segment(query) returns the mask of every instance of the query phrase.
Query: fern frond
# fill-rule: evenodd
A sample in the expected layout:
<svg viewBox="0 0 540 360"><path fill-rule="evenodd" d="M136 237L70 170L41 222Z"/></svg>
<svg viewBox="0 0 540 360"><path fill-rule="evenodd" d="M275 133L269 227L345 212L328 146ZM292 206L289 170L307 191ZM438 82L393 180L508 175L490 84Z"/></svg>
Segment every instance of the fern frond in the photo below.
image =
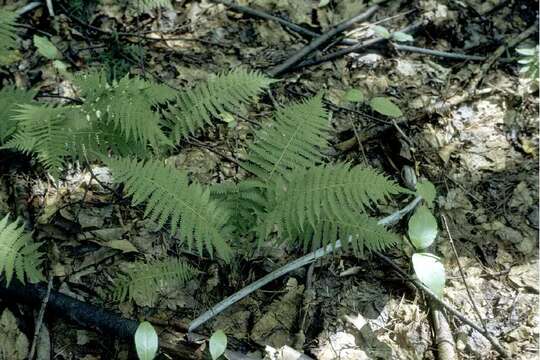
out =
<svg viewBox="0 0 540 360"><path fill-rule="evenodd" d="M199 129L207 125L212 125L212 118L217 116L224 112L228 112L235 111L240 106L248 103L252 101L265 89L274 81L259 73L246 70L240 69L233 70L226 74L221 74L189 90L184 91L178 94L176 106L171 109L167 117L171 123L173 138L176 142L189 135L193 135Z"/></svg>
<svg viewBox="0 0 540 360"><path fill-rule="evenodd" d="M41 264L43 260L42 255L38 250L41 244L33 242L29 235L25 232L23 227L18 225L18 221L13 222L9 222L9 215L6 215L0 222L0 275L4 275L8 286L11 281L14 274L18 280L23 283L27 280L33 283L44 279L40 269Z"/></svg>
<svg viewBox="0 0 540 360"><path fill-rule="evenodd" d="M388 230L383 226L378 224L376 220L364 214L347 212L339 219L332 217L327 218L323 216L315 226L308 225L299 233L296 228L291 232L287 232L283 233L284 239L288 239L294 243L297 239L300 241L305 251L314 250L330 245L334 245L339 238L344 249L351 247L354 253L360 256L364 254L365 250L372 251L382 251L398 243L400 239L398 235Z"/></svg>
<svg viewBox="0 0 540 360"><path fill-rule="evenodd" d="M70 140L69 134L66 130L66 120L63 107L28 105L21 105L16 111L16 115L11 118L17 122L18 132L2 147L7 148L13 148L25 153L35 153L38 159L43 163L45 167L53 172L56 172L63 167L65 157L70 155L68 144Z"/></svg>
<svg viewBox="0 0 540 360"><path fill-rule="evenodd" d="M17 46L16 25L17 13L1 9L0 10L0 65L7 65L13 61L12 57L13 51Z"/></svg>
<svg viewBox="0 0 540 360"><path fill-rule="evenodd" d="M154 106L166 102L174 97L175 92L166 86L152 83L139 78L130 78L126 76L119 81L108 84L105 73L101 71L95 71L76 76L73 82L81 89L81 95L86 103L80 108L84 116L91 120L96 120L102 124L109 125L123 135L128 141L132 140L144 144L157 145L168 141L161 129L159 112L154 110Z"/></svg>
<svg viewBox="0 0 540 360"><path fill-rule="evenodd" d="M141 262L137 262L133 264L133 268L129 273L116 276L114 283L112 293L112 298L116 301L122 302L128 299L130 300L134 298L144 299L147 303L153 303L156 296L160 289L173 285L182 285L193 278L197 274L197 270L191 266L177 259L170 258L165 260L155 261L147 263Z"/></svg>
<svg viewBox="0 0 540 360"><path fill-rule="evenodd" d="M275 120L269 127L258 130L255 136L255 142L248 148L248 160L244 165L248 170L256 175L263 183L270 183L277 177L285 176L294 170L309 168L323 161L322 151L328 147L327 140L329 125L328 117L322 103L322 97L319 95L302 102L292 104L278 110L274 116Z"/></svg>
<svg viewBox="0 0 540 360"><path fill-rule="evenodd" d="M0 90L0 144L4 143L16 130L17 126L17 122L13 118L19 105L30 104L35 95L35 91L26 91L18 89L13 86L7 86Z"/></svg>
<svg viewBox="0 0 540 360"><path fill-rule="evenodd" d="M379 249L385 245L390 245L395 241L395 236L388 235L382 228L366 216L367 211L379 202L387 199L392 195L407 191L374 169L358 166L352 167L347 164L336 164L334 165L318 166L307 170L294 172L288 178L277 181L272 192L275 206L266 219L266 230L275 224L286 238L302 238L305 246L311 236L314 247L335 242L341 236L353 236L353 247L357 250L362 250L364 244L369 249ZM367 227L365 232L360 231L362 226Z"/></svg>
<svg viewBox="0 0 540 360"><path fill-rule="evenodd" d="M221 258L228 260L230 253L230 248L225 239L231 231L227 226L230 215L228 211L210 198L210 191L197 183L189 184L186 173L167 166L160 162L153 160L145 162L132 159L106 159L105 162L111 169L115 182L124 183L127 194L132 195L132 203L136 205L146 201L145 215L162 227L168 222L172 233L177 235L191 248L194 242L200 254L205 249L212 255L215 250Z"/></svg>
<svg viewBox="0 0 540 360"><path fill-rule="evenodd" d="M262 214L267 206L267 198L257 182L246 180L238 183L226 183L216 184L211 187L211 196L229 209L229 212L235 216L231 216L231 225L241 233L244 234L254 228L259 214Z"/></svg>

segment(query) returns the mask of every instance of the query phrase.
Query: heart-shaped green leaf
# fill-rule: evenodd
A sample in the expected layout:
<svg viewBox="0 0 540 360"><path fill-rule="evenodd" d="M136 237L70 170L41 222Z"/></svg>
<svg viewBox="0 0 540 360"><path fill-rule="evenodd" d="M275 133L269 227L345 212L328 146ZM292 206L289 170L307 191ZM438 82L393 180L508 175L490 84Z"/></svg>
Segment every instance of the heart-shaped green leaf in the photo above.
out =
<svg viewBox="0 0 540 360"><path fill-rule="evenodd" d="M415 273L418 279L439 297L442 297L445 283L445 269L439 258L429 253L415 253L412 257L412 262Z"/></svg>
<svg viewBox="0 0 540 360"><path fill-rule="evenodd" d="M217 330L219 331L214 332L209 341L209 349L211 356L213 360L217 360L225 351L227 346L227 337L222 330Z"/></svg>
<svg viewBox="0 0 540 360"><path fill-rule="evenodd" d="M418 195L422 197L425 201L427 205L427 206L431 208L435 199L436 195L436 191L435 187L430 181L426 180L422 180L417 183L416 187L416 191Z"/></svg>
<svg viewBox="0 0 540 360"><path fill-rule="evenodd" d="M414 41L414 38L409 34L402 32L396 32L392 33L392 38L397 41L400 42L410 42Z"/></svg>
<svg viewBox="0 0 540 360"><path fill-rule="evenodd" d="M436 220L429 209L425 206L420 206L409 220L408 233L410 239L416 249L424 249L430 246L436 238L438 229Z"/></svg>
<svg viewBox="0 0 540 360"><path fill-rule="evenodd" d="M385 27L378 25L374 25L372 28L374 32L378 34L380 36L386 39L390 39L391 38L391 34L390 33Z"/></svg>
<svg viewBox="0 0 540 360"><path fill-rule="evenodd" d="M48 59L53 60L62 58L62 54L60 52L52 42L46 38L34 35L33 40L34 44L41 55Z"/></svg>
<svg viewBox="0 0 540 360"><path fill-rule="evenodd" d="M375 97L370 101L370 105L372 109L385 116L397 118L403 115L401 111L398 106L394 104L391 100L385 97Z"/></svg>
<svg viewBox="0 0 540 360"><path fill-rule="evenodd" d="M145 321L140 324L137 329L135 335L135 345L138 356L140 360L152 360L156 355L158 348L158 337L156 331L150 323Z"/></svg>
<svg viewBox="0 0 540 360"><path fill-rule="evenodd" d="M362 92L360 90L356 89L350 89L345 93L344 98L345 101L354 102L362 102L364 98L364 96Z"/></svg>

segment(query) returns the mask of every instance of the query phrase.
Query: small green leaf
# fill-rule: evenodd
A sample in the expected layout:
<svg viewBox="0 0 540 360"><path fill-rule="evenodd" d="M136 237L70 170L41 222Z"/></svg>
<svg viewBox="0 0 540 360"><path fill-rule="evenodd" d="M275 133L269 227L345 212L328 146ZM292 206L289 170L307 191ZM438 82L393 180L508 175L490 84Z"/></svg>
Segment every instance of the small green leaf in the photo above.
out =
<svg viewBox="0 0 540 360"><path fill-rule="evenodd" d="M425 206L419 206L416 210L412 217L410 218L408 226L408 235L415 248L420 249L425 249L431 245L437 236L438 228L436 220L429 209Z"/></svg>
<svg viewBox="0 0 540 360"><path fill-rule="evenodd" d="M390 33L385 27L378 25L374 25L372 28L374 32L378 34L380 36L386 39L390 39L391 38L391 34Z"/></svg>
<svg viewBox="0 0 540 360"><path fill-rule="evenodd" d="M227 337L223 331L221 330L217 330L219 331L214 332L209 341L209 349L211 356L213 360L217 360L225 351L227 346Z"/></svg>
<svg viewBox="0 0 540 360"><path fill-rule="evenodd" d="M141 360L152 360L156 355L158 348L158 337L156 331L150 323L145 321L140 324L137 329L135 335L135 345L138 357Z"/></svg>
<svg viewBox="0 0 540 360"><path fill-rule="evenodd" d="M397 41L400 42L413 42L414 40L414 38L409 34L402 32L396 32L392 33L392 38Z"/></svg>
<svg viewBox="0 0 540 360"><path fill-rule="evenodd" d="M398 106L393 103L389 98L383 97L375 97L370 101L370 105L372 109L383 115L396 118L403 115L401 111Z"/></svg>
<svg viewBox="0 0 540 360"><path fill-rule="evenodd" d="M442 297L445 283L445 269L439 258L429 253L416 253L412 255L412 262L415 273L418 279L427 287L440 298Z"/></svg>
<svg viewBox="0 0 540 360"><path fill-rule="evenodd" d="M321 8L327 6L330 2L330 0L320 0L318 7Z"/></svg>
<svg viewBox="0 0 540 360"><path fill-rule="evenodd" d="M236 122L234 117L231 113L227 112L222 112L220 115L221 119L226 123Z"/></svg>
<svg viewBox="0 0 540 360"><path fill-rule="evenodd" d="M35 46L40 54L48 59L53 60L62 58L61 54L52 42L46 38L34 35L33 40Z"/></svg>
<svg viewBox="0 0 540 360"><path fill-rule="evenodd" d="M531 48L526 48L516 49L516 53L517 52L522 55L529 56L533 56L535 53L535 48L533 47Z"/></svg>
<svg viewBox="0 0 540 360"><path fill-rule="evenodd" d="M435 199L436 195L436 191L435 187L430 181L426 180L422 180L418 182L416 186L416 190L417 194L423 198L427 204L427 206L431 208Z"/></svg>
<svg viewBox="0 0 540 360"><path fill-rule="evenodd" d="M361 102L364 100L364 96L362 92L360 90L356 89L350 89L345 93L344 98L345 101L354 102Z"/></svg>

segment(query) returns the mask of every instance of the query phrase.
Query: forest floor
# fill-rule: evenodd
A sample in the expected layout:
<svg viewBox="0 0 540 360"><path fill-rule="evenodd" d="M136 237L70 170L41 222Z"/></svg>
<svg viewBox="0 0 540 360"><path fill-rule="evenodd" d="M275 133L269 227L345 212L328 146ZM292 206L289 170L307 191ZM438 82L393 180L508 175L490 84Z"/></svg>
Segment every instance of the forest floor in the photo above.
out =
<svg viewBox="0 0 540 360"><path fill-rule="evenodd" d="M275 106L322 91L333 124L332 144L336 158L379 168L402 184L414 177L431 181L437 189L435 214L441 228L433 251L442 258L448 274L443 297L469 319L481 324L467 294L467 286L489 331L515 359L537 359L539 330L538 217L538 87L518 73L518 63L496 61L489 69L482 69L487 60L471 61L397 50L390 42L313 66L304 66L285 73L259 103L217 123L208 134L183 143L169 163L188 168L193 176L206 184L242 176L234 160L243 156L254 122L263 121ZM3 170L0 192L0 211L10 210L36 223L35 238L46 242L54 259L49 268L56 290L134 319L150 319L166 333L173 324L186 324L218 302L270 272L301 256L300 252L284 247L262 247L257 253L231 267L173 247L174 239L141 219L138 212L101 185L111 182L107 169L96 165L92 171L101 183L91 182L91 174L73 168L58 184L23 163ZM344 253L327 257L273 281L197 329L197 333L207 336L221 328L229 337L230 358L298 359L298 354L317 359L436 359L437 353L429 300L383 262L368 254L363 259ZM74 72L103 63L113 75L139 74L178 88L190 87L216 73L241 66L266 72L308 43L307 39L275 22L249 16L205 0L177 0L173 9L156 11L136 17L132 9L111 0L88 6L84 1L53 2L57 14L52 18L42 5L21 17L29 35L37 29L50 34ZM366 22L346 33L348 38L362 40L372 37L374 21L394 32L422 19L423 25L414 34L414 46L455 53L491 56L499 46L515 38L538 20L538 1L458 1L426 0L411 2L397 0L387 2ZM173 250L203 272L182 288L165 289L153 306L139 300L118 305L105 300L113 274L130 268L133 260L163 255ZM127 345L64 322L46 312L37 352L37 359L125 359L134 355ZM320 32L353 15L361 1L265 0L239 2ZM52 63L36 53L29 40L23 41L20 59L0 78L16 82L18 87L39 89L43 101L57 102L74 95L69 80L59 75ZM1 300L0 345L11 350L5 359L24 359L32 341L33 313L31 309ZM500 356L480 333L446 313L459 359L494 359ZM394 123L363 104L344 100L349 89L360 89L366 98L391 95L405 115ZM409 271L407 249L400 247L387 253L402 269ZM538 32L518 45L529 48L538 44ZM451 245L451 235L466 276L462 278ZM27 2L7 0L6 6L21 7ZM113 29L131 34L115 37L110 34ZM387 214L404 204L388 204ZM501 57L517 56L512 48ZM403 223L396 230L405 233Z"/></svg>

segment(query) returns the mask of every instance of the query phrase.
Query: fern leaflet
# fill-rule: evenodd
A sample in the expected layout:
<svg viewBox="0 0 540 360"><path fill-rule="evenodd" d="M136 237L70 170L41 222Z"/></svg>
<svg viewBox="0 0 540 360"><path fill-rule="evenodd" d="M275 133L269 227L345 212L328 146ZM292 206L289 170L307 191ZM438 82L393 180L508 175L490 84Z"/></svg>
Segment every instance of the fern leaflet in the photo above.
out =
<svg viewBox="0 0 540 360"><path fill-rule="evenodd" d="M17 126L17 122L13 117L16 113L18 105L30 104L35 95L35 91L24 91L11 86L8 86L0 90L0 144L4 143L16 130Z"/></svg>
<svg viewBox="0 0 540 360"><path fill-rule="evenodd" d="M187 243L190 249L195 242L198 251L202 254L204 248L212 255L215 250L221 258L227 260L230 255L230 248L225 239L231 231L227 226L230 215L228 211L210 198L210 191L197 183L189 184L188 178L185 173L154 160L145 162L132 159L108 159L104 161L110 168L116 182L124 183L127 194L132 195L132 201L134 205L146 202L145 215L162 227L169 221L172 234L178 234L181 240Z"/></svg>
<svg viewBox="0 0 540 360"><path fill-rule="evenodd" d="M42 255L37 249L42 245L39 243L34 243L30 237L18 223L18 221L9 223L9 215L6 215L0 222L0 275L3 274L8 286L11 281L14 274L20 282L25 283L26 280L33 283L43 280L43 276L40 269L41 264L43 260Z"/></svg>
<svg viewBox="0 0 540 360"><path fill-rule="evenodd" d="M248 160L244 165L248 170L256 175L261 182L270 183L277 177L285 176L293 170L309 168L322 161L324 157L321 152L327 148L327 134L329 126L327 114L322 104L322 99L320 95L303 102L292 104L277 111L275 115L275 121L269 127L258 130L255 136L255 142L248 148Z"/></svg>
<svg viewBox="0 0 540 360"><path fill-rule="evenodd" d="M251 72L243 69L231 70L228 74L221 74L189 90L184 91L178 94L176 107L173 107L167 115L170 122L173 134L173 139L177 142L181 139L189 135L193 135L198 130L206 125L212 125L212 118L219 115L224 112L234 111L240 106L254 100L256 97L274 81L256 72Z"/></svg>
<svg viewBox="0 0 540 360"><path fill-rule="evenodd" d="M13 60L13 50L17 47L17 43L16 28L15 29L17 14L13 12L1 9L0 10L0 65L5 65L10 64Z"/></svg>
<svg viewBox="0 0 540 360"><path fill-rule="evenodd" d="M177 259L170 258L165 260L149 262L150 263L136 262L133 267L133 270L128 273L117 276L114 282L112 293L113 300L122 302L126 300L135 298L144 299L146 302L153 303L156 295L160 289L172 285L183 285L197 274L197 270L191 266Z"/></svg>

